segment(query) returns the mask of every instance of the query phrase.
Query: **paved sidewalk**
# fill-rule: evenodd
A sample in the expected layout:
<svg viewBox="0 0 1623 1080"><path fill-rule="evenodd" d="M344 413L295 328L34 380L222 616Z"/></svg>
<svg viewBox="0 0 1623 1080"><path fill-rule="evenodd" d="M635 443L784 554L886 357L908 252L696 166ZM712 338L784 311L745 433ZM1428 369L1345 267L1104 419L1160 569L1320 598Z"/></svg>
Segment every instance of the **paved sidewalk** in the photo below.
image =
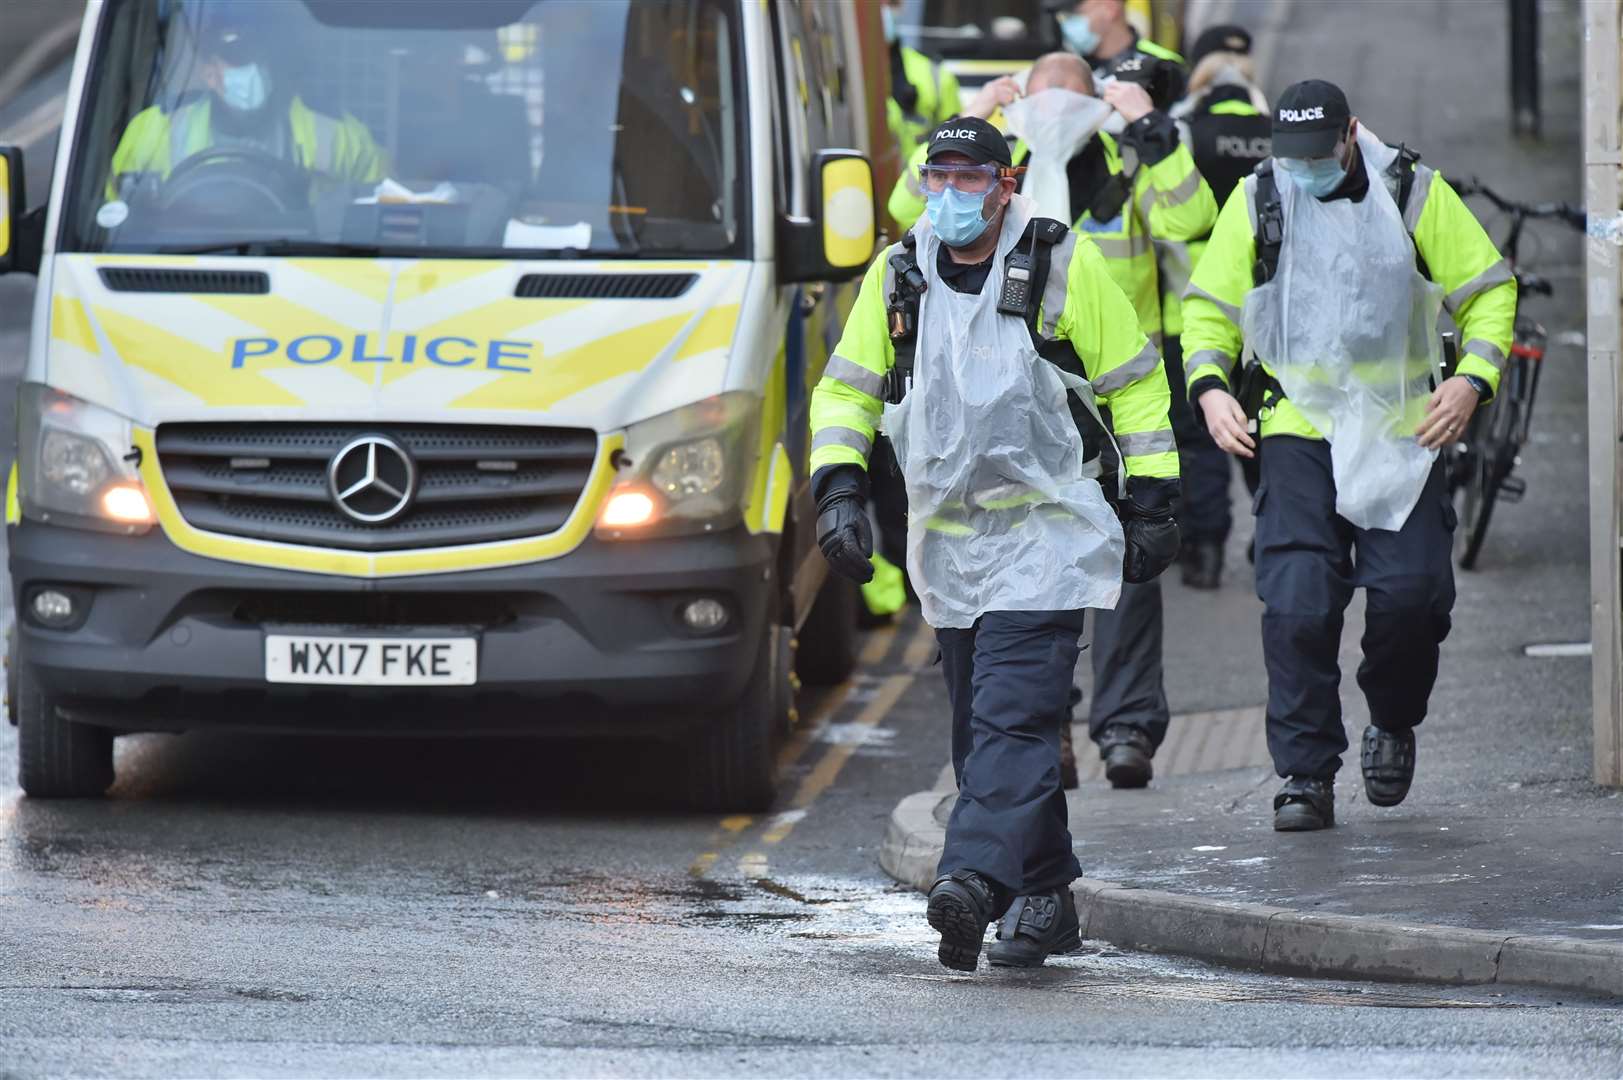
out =
<svg viewBox="0 0 1623 1080"><path fill-rule="evenodd" d="M1338 827L1316 834L1273 834L1271 801L1278 784L1261 745L1260 706L1265 697L1256 600L1244 554L1252 523L1239 494L1225 586L1217 595L1184 591L1171 574L1166 588L1168 691L1176 718L1149 791L1111 792L1094 768L1071 801L1071 820L1084 873L1090 937L1270 968L1463 982L1521 981L1623 994L1623 794L1591 784L1588 658L1530 658L1525 645L1588 640L1585 357L1580 343L1551 348L1520 474L1529 482L1525 501L1498 508L1478 571L1459 574L1459 599L1430 716L1418 732L1419 770L1411 797L1397 809L1375 809L1363 799L1356 752L1368 712L1355 683L1363 600L1349 612L1342 657L1350 752L1337 785ZM1411 144L1447 176L1478 175L1513 198L1578 200L1578 70L1549 63L1545 72L1545 142L1518 144L1507 135L1505 94L1478 65L1505 53L1502 5L1382 5L1374 21L1357 5L1289 5L1273 49L1272 93L1294 79L1320 74L1346 87L1355 112L1382 138ZM1580 238L1543 227L1523 259L1556 282L1557 297L1525 304L1551 331L1551 341L1584 325ZM882 860L894 874L919 886L934 874L930 845L948 805L942 791L916 796L898 808ZM1576 4L1544 4L1545 56L1576 56ZM1556 936L1574 944L1528 943ZM1091 747L1080 727L1078 752Z"/></svg>

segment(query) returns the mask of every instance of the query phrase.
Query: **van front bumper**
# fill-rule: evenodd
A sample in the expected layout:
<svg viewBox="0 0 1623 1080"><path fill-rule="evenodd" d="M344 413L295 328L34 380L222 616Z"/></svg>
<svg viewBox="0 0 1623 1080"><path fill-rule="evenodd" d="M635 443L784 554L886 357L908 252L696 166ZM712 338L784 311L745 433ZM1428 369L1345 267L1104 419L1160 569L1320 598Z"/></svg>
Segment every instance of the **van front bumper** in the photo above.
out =
<svg viewBox="0 0 1623 1080"><path fill-rule="evenodd" d="M510 567L388 579L353 578L260 568L205 558L179 550L158 530L133 538L24 521L8 528L19 654L72 719L125 730L177 731L203 727L402 734L626 734L668 731L740 696L754 658L775 581L776 537L735 528L719 534L619 542L588 539L567 557ZM476 685L390 688L270 684L264 679L266 633L404 637L475 636L479 641ZM35 591L49 584L89 605L82 624L71 630L46 629L26 609ZM718 599L730 613L725 627L709 634L692 631L681 620L682 607L701 596Z"/></svg>

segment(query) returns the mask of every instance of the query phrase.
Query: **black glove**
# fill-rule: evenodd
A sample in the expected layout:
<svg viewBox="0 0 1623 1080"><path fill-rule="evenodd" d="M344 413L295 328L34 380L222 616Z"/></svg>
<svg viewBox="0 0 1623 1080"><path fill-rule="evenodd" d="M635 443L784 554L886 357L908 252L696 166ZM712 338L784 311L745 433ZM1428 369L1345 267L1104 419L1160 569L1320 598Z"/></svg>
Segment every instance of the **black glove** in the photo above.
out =
<svg viewBox="0 0 1623 1080"><path fill-rule="evenodd" d="M875 576L871 558L874 550L872 532L866 508L866 501L860 490L837 488L826 493L818 503L818 544L830 566L836 573L858 583L867 583Z"/></svg>
<svg viewBox="0 0 1623 1080"><path fill-rule="evenodd" d="M1180 531L1174 515L1174 505L1179 495L1179 482L1175 480L1133 477L1128 480L1128 500L1119 507L1126 543L1123 576L1126 583L1139 584L1154 580L1177 559L1181 544Z"/></svg>

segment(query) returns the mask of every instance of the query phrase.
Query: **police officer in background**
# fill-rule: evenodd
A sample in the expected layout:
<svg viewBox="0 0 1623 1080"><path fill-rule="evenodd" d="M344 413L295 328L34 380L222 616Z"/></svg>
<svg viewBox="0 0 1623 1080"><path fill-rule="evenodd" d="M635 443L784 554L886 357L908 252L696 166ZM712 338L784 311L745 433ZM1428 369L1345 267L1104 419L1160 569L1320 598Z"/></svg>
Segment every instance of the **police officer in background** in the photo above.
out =
<svg viewBox="0 0 1623 1080"><path fill-rule="evenodd" d="M1035 216L1033 199L1016 193L1009 147L995 127L977 118L959 118L936 130L920 173L927 211L905 239L882 253L866 275L840 343L811 399L813 492L817 502L819 544L834 571L862 582L871 572L865 465L876 429L882 427L895 449L908 496L908 573L939 643L953 718L952 755L959 792L928 906L928 921L941 934L938 957L947 967L974 971L988 923L1002 918L990 960L999 965L1032 966L1079 943L1079 925L1068 884L1079 875L1059 773L1059 724L1080 650L1085 609L1113 606L1124 579L1148 581L1176 558L1177 459L1171 447L1165 369L1095 245L1083 242L1061 222ZM1125 465L1125 488L1114 510L1104 498L1073 409L1102 425L1103 405Z"/></svg>
<svg viewBox="0 0 1623 1080"><path fill-rule="evenodd" d="M938 124L960 113L960 88L955 76L938 60L900 42L899 21L903 0L883 0L880 12L889 57L891 94L886 102L888 126L900 149L901 160L907 162Z"/></svg>
<svg viewBox="0 0 1623 1080"><path fill-rule="evenodd" d="M1191 51L1188 95L1169 111L1220 206L1225 202L1235 186L1269 156L1271 127L1266 100L1256 82L1251 56L1252 37L1242 26L1218 25L1201 32ZM1183 528L1182 580L1187 587L1216 590L1221 584L1225 543L1233 525L1229 490L1230 458L1217 446L1183 396L1181 295L1207 242L1202 238L1188 242L1157 241L1162 277L1166 352L1175 400L1173 417L1182 459L1183 501L1180 522ZM1247 484L1254 491L1256 482L1252 465L1246 462Z"/></svg>
<svg viewBox="0 0 1623 1080"><path fill-rule="evenodd" d="M1046 7L1055 14L1062 42L1068 50L1085 59L1099 80L1123 70L1143 73L1138 80L1149 89L1156 108L1166 109L1183 97L1186 74L1182 58L1175 52L1141 36L1129 22L1125 0L1046 0Z"/></svg>
<svg viewBox="0 0 1623 1080"><path fill-rule="evenodd" d="M1230 372L1245 343L1248 379L1266 386L1260 409L1261 484L1256 499L1256 576L1269 690L1265 729L1276 772L1287 781L1274 799L1276 831L1318 830L1334 824L1333 782L1348 744L1343 728L1338 657L1345 609L1356 587L1367 589L1367 612L1358 680L1370 708L1359 757L1367 796L1375 806L1396 806L1408 793L1417 760L1414 730L1426 713L1455 596L1450 535L1456 522L1437 448L1459 438L1475 408L1494 394L1511 343L1516 300L1513 274L1484 230L1446 181L1405 148L1386 146L1361 127L1339 87L1312 79L1286 88L1272 114L1272 156L1228 198L1186 294L1184 309L1190 388L1219 447L1242 458L1256 456L1260 443L1248 433L1248 413L1231 393ZM1462 356L1454 375L1436 383L1439 311L1446 306L1460 330Z"/></svg>

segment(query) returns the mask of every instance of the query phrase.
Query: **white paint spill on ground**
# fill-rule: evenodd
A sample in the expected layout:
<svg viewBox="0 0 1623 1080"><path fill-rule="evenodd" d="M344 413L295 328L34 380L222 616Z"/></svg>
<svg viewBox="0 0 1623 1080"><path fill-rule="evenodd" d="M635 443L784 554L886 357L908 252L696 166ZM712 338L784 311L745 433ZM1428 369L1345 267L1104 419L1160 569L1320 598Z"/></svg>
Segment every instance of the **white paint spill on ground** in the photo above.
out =
<svg viewBox="0 0 1623 1080"><path fill-rule="evenodd" d="M1227 846L1200 845L1192 848L1191 850L1197 852L1215 852L1227 850Z"/></svg>
<svg viewBox="0 0 1623 1080"><path fill-rule="evenodd" d="M895 738L896 732L891 729L856 723L828 723L818 734L819 741L835 745L853 746L871 749L887 747Z"/></svg>

